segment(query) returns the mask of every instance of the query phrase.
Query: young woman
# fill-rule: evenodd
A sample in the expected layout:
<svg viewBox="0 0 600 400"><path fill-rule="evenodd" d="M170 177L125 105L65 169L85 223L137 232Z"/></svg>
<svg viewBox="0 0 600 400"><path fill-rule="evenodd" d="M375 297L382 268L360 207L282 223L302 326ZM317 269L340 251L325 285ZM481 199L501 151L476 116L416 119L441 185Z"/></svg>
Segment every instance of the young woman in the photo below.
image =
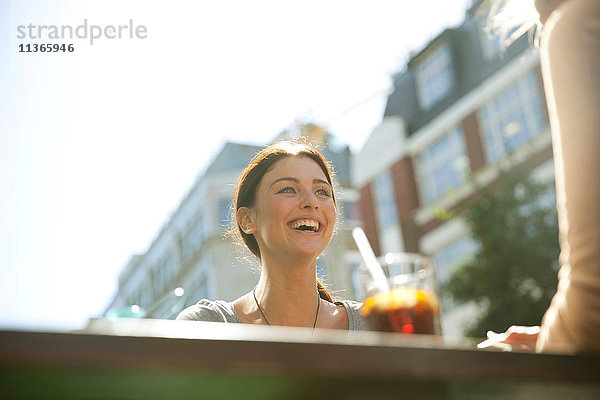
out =
<svg viewBox="0 0 600 400"><path fill-rule="evenodd" d="M362 329L362 320L359 313L361 303L350 301L335 302L316 277L316 260L329 243L335 228L337 209L333 185L333 172L321 153L309 145L291 142L280 142L264 149L256 155L242 173L233 201L235 216L235 232L249 250L259 259L261 266L260 278L254 289L232 302L203 300L181 312L177 320L193 320L352 330Z"/></svg>

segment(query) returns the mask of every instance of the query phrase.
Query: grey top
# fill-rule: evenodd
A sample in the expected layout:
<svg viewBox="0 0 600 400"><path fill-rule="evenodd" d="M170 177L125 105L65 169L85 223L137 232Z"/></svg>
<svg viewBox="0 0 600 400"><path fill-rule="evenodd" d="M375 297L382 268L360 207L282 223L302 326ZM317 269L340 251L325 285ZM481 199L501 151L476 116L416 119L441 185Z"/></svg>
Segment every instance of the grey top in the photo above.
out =
<svg viewBox="0 0 600 400"><path fill-rule="evenodd" d="M179 320L204 321L211 322L241 323L239 316L234 308L233 303L221 300L214 301L203 299L197 303L183 310L175 319ZM362 317L359 312L362 303L350 300L342 300L334 303L344 306L347 312L349 323L349 330L364 330L364 322Z"/></svg>

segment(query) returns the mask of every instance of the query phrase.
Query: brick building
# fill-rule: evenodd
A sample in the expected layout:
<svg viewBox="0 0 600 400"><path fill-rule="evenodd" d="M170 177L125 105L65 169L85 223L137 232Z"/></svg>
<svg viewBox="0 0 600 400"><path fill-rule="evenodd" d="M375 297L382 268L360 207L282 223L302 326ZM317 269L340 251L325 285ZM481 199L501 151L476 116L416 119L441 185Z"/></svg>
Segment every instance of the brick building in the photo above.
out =
<svg viewBox="0 0 600 400"><path fill-rule="evenodd" d="M477 246L465 224L459 219L446 220L438 217L441 211L457 211L462 201L473 195L474 187L467 177L471 176L481 185L487 185L497 179L500 167L509 168L518 167L542 181L549 182L554 178L550 132L540 71L538 51L533 44L531 31L505 47L505 36L495 32L488 32L488 7L485 1L475 1L462 24L456 28L446 30L410 59L406 68L394 76L394 90L388 98L383 120L373 131L354 161L354 186L360 191L362 215L367 236L378 255L396 251L418 252L432 256L438 265L440 280L445 281L452 269L474 253ZM446 333L460 335L463 324L474 311L474 306L457 309L446 307L442 323Z"/></svg>

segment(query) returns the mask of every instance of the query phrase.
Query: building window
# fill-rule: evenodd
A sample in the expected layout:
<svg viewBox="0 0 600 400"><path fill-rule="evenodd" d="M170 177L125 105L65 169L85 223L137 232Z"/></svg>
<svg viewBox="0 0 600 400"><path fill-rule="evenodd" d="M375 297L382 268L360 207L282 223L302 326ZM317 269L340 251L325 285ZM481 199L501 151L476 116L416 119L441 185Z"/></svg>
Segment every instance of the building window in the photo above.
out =
<svg viewBox="0 0 600 400"><path fill-rule="evenodd" d="M181 235L181 249L183 262L189 261L199 249L204 239L203 215L199 213L187 222Z"/></svg>
<svg viewBox="0 0 600 400"><path fill-rule="evenodd" d="M186 307L196 303L201 299L207 299L210 297L209 288L209 280L207 276L203 273L194 279L186 285L190 289L186 289L187 294L186 301Z"/></svg>
<svg viewBox="0 0 600 400"><path fill-rule="evenodd" d="M342 209L345 222L346 221L361 221L361 212L359 204L356 202L338 202L338 206Z"/></svg>
<svg viewBox="0 0 600 400"><path fill-rule="evenodd" d="M170 290L174 279L177 275L178 271L177 264L174 258L171 253L167 253L161 261L161 268L164 272L163 273L164 285Z"/></svg>
<svg viewBox="0 0 600 400"><path fill-rule="evenodd" d="M417 164L417 168L422 198L425 204L430 203L442 197L452 189L463 183L470 168L468 159L465 148L462 129L459 127L455 127L434 142L418 155Z"/></svg>
<svg viewBox="0 0 600 400"><path fill-rule="evenodd" d="M323 260L319 259L318 258L316 263L317 271L316 269L317 278L324 282L326 282L328 278L328 268L326 264Z"/></svg>
<svg viewBox="0 0 600 400"><path fill-rule="evenodd" d="M453 268L469 260L469 258L473 256L478 249L478 245L471 236L465 236L448 245L437 252L433 256L438 272L439 283L444 283L448 281Z"/></svg>
<svg viewBox="0 0 600 400"><path fill-rule="evenodd" d="M219 226L223 229L227 229L230 223L231 219L231 198L221 198L218 203L218 216L219 220L218 222Z"/></svg>
<svg viewBox="0 0 600 400"><path fill-rule="evenodd" d="M390 171L386 171L377 178L373 183L373 194L375 201L375 213L377 218L378 228L382 231L394 225L398 222L398 216L393 183Z"/></svg>
<svg viewBox="0 0 600 400"><path fill-rule="evenodd" d="M490 5L490 2L483 2L474 13L474 19L477 25L479 33L479 40L481 48L485 58L489 60L496 59L502 49L506 46L507 40L516 29L515 27L510 27L511 30L506 30L499 21L494 21L494 18L499 19L499 10L504 9L506 0L499 0ZM509 24L503 24L509 26Z"/></svg>
<svg viewBox="0 0 600 400"><path fill-rule="evenodd" d="M134 301L132 305L137 305L144 308L148 308L152 305L153 299L151 291L149 288L140 288L138 293L136 296L137 301Z"/></svg>
<svg viewBox="0 0 600 400"><path fill-rule="evenodd" d="M414 69L417 95L420 106L424 109L428 110L447 96L454 87L455 83L450 48L446 45L441 45L433 50L426 58L419 62Z"/></svg>
<svg viewBox="0 0 600 400"><path fill-rule="evenodd" d="M478 28L478 34L481 49L485 59L490 60L498 59L501 54L506 51L506 48L531 29L534 24L526 20L533 15L528 15L528 11L524 10L517 10L520 6L519 2L512 2L505 0L497 0L495 1L482 1L474 14L474 19ZM526 17L521 22L518 17ZM529 8L525 5L524 9Z"/></svg>
<svg viewBox="0 0 600 400"><path fill-rule="evenodd" d="M153 293L155 297L162 295L166 290L171 288L173 280L176 276L178 271L176 262L169 251L160 258L155 267L151 269L152 271Z"/></svg>
<svg viewBox="0 0 600 400"><path fill-rule="evenodd" d="M164 271L159 264L158 266L152 269L153 279L152 277L153 287L153 294L155 298L161 295L164 287L164 276L163 278Z"/></svg>
<svg viewBox="0 0 600 400"><path fill-rule="evenodd" d="M478 116L483 133L488 162L493 163L497 161L505 155L514 151L543 131L547 124L542 109L542 103L539 86L535 74L530 72L486 104L478 111Z"/></svg>

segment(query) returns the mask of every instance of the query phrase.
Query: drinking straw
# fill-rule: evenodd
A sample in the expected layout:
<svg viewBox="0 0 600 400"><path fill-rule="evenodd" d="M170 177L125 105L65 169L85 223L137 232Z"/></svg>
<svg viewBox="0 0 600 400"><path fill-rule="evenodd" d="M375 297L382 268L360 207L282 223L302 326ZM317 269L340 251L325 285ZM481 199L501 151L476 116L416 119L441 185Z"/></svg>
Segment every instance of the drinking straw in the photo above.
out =
<svg viewBox="0 0 600 400"><path fill-rule="evenodd" d="M355 241L363 259L373 279L375 286L378 291L389 291L390 289L389 285L383 270L376 257L370 245L363 229L359 227L355 227L352 231L352 235Z"/></svg>

